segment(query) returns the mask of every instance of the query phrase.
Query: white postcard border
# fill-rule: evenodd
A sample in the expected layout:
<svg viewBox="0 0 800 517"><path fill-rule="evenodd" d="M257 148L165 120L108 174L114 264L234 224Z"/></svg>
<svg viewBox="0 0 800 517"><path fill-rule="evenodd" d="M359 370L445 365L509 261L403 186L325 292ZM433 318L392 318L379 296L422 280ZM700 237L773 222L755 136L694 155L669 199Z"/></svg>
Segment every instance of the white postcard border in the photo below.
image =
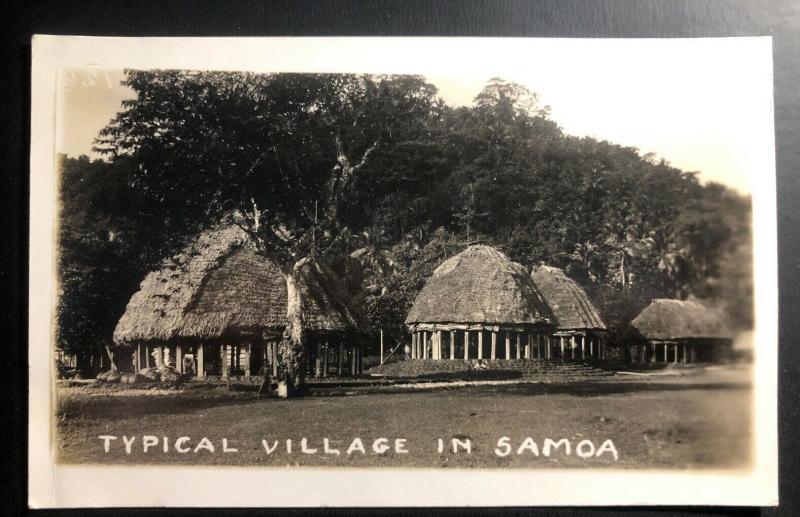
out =
<svg viewBox="0 0 800 517"><path fill-rule="evenodd" d="M751 471L698 470L694 471L477 469L473 470L234 467L64 466L55 464L52 450L54 377L51 360L55 309L55 211L56 207L55 128L57 77L59 69L83 67L113 68L163 68L313 72L442 73L481 65L490 73L510 64L497 56L553 51L565 46L586 45L587 40L503 38L109 38L37 36L33 39L29 294L29 503L32 507L183 506L455 506L707 504L722 505L775 505L778 499L777 466L777 251L774 131L769 131L761 142L763 175L753 181L755 307L756 311L754 405L755 460ZM714 44L745 45L764 55L769 109L763 110L769 128L773 128L771 37L753 38L714 38ZM592 40L591 45L688 45L708 39L638 40ZM445 60L423 60L434 51Z"/></svg>

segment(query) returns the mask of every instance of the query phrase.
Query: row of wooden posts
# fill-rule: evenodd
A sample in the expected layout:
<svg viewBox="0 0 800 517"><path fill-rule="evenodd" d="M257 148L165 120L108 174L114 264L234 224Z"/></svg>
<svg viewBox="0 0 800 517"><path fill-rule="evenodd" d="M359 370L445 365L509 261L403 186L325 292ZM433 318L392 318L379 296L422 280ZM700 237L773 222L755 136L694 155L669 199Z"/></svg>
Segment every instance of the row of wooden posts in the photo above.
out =
<svg viewBox="0 0 800 517"><path fill-rule="evenodd" d="M697 361L697 350L695 346L691 344L681 343L665 343L649 343L635 346L631 348L631 358L632 362L643 363L651 363L655 362L666 363L670 362L675 363L692 363Z"/></svg>
<svg viewBox="0 0 800 517"><path fill-rule="evenodd" d="M337 375L342 375L345 370L360 373L363 367L363 357L359 347L345 347L344 343L339 343L335 347L326 342L318 342L313 359L315 377L326 377L329 370L329 351L334 350L333 364L336 364ZM185 373L183 364L184 350L181 344L174 344L174 359L171 355L173 347L162 345L146 345L138 344L133 359L136 372L152 366L161 367L168 363L181 373ZM253 353L253 347L251 343L219 345L221 377L225 378L230 376L231 371L242 371L245 377L251 376L251 357ZM270 366L270 375L275 378L278 373L279 354L278 349L279 341L267 341L263 349L263 363ZM206 345L198 344L189 348L194 350L195 375L199 377L205 377L205 360Z"/></svg>
<svg viewBox="0 0 800 517"><path fill-rule="evenodd" d="M171 358L171 347L164 345L146 345L138 344L134 353L133 358L134 368L136 372L152 366L161 367L168 363L180 373L184 373L184 351L181 344L174 344L174 359ZM253 350L252 343L234 344L219 345L220 361L221 369L220 373L223 378L230 376L231 370L242 370L246 377L251 376L251 357ZM278 374L278 341L268 341L263 348L263 362L270 365L270 372L273 377ZM194 360L195 376L200 377L205 377L205 359L206 345L201 343L189 348L194 350Z"/></svg>
<svg viewBox="0 0 800 517"><path fill-rule="evenodd" d="M484 358L484 333L481 329L477 331L463 330L437 330L433 331L412 331L411 359L447 359L455 360L488 359L498 359L498 337L502 332L504 339L504 359L552 359L557 351L561 352L559 357L567 359L606 359L606 349L604 337L600 335L575 333L567 335L551 335L545 332L491 331L489 356ZM462 357L457 357L457 336L459 332L463 333ZM475 343L471 336L477 333L477 357L470 356L470 344ZM446 344L442 337L449 335Z"/></svg>
<svg viewBox="0 0 800 517"><path fill-rule="evenodd" d="M314 365L314 375L316 378L327 377L330 365L329 362L336 364L336 374L341 377L346 369L350 372L360 373L363 368L363 359L360 347L345 347L344 343L340 342L335 346L331 345L327 342L318 342L316 346L313 363ZM332 361L330 361L330 351L334 351L334 356Z"/></svg>

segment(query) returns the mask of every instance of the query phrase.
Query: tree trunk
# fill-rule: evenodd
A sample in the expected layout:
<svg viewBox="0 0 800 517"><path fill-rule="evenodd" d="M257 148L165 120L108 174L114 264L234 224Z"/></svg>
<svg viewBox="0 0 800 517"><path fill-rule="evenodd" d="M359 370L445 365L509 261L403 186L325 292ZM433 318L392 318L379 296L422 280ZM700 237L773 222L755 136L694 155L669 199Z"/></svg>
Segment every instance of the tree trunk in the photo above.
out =
<svg viewBox="0 0 800 517"><path fill-rule="evenodd" d="M285 274L287 289L287 323L280 346L281 356L281 364L284 370L283 379L287 385L287 393L289 397L304 385L304 371L302 362L304 349L304 328L302 298L299 285L299 267L302 262L298 262Z"/></svg>

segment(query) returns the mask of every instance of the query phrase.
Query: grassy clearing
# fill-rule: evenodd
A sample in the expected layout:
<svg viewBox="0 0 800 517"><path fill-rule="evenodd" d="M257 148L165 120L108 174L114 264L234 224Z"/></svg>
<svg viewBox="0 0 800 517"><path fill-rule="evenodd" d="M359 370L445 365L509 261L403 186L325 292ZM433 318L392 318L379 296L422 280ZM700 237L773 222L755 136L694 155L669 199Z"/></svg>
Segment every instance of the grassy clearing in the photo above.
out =
<svg viewBox="0 0 800 517"><path fill-rule="evenodd" d="M312 397L290 400L258 400L250 393L216 388L158 392L132 390L103 393L99 388L61 388L59 393L57 454L63 463L147 463L280 466L284 465L402 467L525 467L726 468L746 465L750 452L751 391L744 372L719 371L686 378L665 378L571 385L503 384L442 390L363 394L340 397ZM606 439L612 440L619 454L618 462L609 453L587 460L560 450L545 458L541 452L545 438L570 440L574 449L580 440L590 439L597 448ZM529 451L500 458L494 450L499 438L507 436L515 450L529 435L539 446L539 457ZM407 453L374 454L370 449L372 441L381 437L406 440ZM214 454L204 449L184 454L175 451L174 441L183 435L190 438L183 443L193 449L204 436L215 446ZM143 435L168 436L168 452L163 452L161 442L144 454L141 442ZM470 440L472 453L451 453L450 439ZM343 454L356 436L363 439L368 454ZM120 436L105 454L99 435ZM266 455L260 440L282 441L272 454ZM322 454L324 438L343 453L337 456ZM137 436L130 455L125 453L121 436ZM317 454L303 454L298 448L303 437ZM223 437L238 451L234 453L221 452ZM448 449L438 454L436 438L444 438ZM285 439L293 440L292 454L286 452Z"/></svg>

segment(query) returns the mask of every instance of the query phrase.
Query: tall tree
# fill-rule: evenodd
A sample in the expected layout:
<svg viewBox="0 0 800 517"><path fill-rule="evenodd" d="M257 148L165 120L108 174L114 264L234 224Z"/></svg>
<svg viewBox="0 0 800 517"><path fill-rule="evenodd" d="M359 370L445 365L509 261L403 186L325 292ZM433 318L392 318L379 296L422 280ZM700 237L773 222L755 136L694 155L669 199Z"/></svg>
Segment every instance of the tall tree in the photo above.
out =
<svg viewBox="0 0 800 517"><path fill-rule="evenodd" d="M430 113L436 90L421 78L412 76L269 74L166 71L128 71L125 83L136 92L136 98L125 103L124 109L102 132L95 148L112 157L125 156L138 165L133 175L133 186L158 204L164 219L184 228L211 224L232 209L244 215L242 226L252 237L259 250L279 264L286 279L288 296L287 324L282 355L294 385L303 382L298 362L304 343L301 294L297 286L300 261L343 248L352 232L341 214L348 202L354 180L375 155L391 149L397 142L411 138Z"/></svg>

